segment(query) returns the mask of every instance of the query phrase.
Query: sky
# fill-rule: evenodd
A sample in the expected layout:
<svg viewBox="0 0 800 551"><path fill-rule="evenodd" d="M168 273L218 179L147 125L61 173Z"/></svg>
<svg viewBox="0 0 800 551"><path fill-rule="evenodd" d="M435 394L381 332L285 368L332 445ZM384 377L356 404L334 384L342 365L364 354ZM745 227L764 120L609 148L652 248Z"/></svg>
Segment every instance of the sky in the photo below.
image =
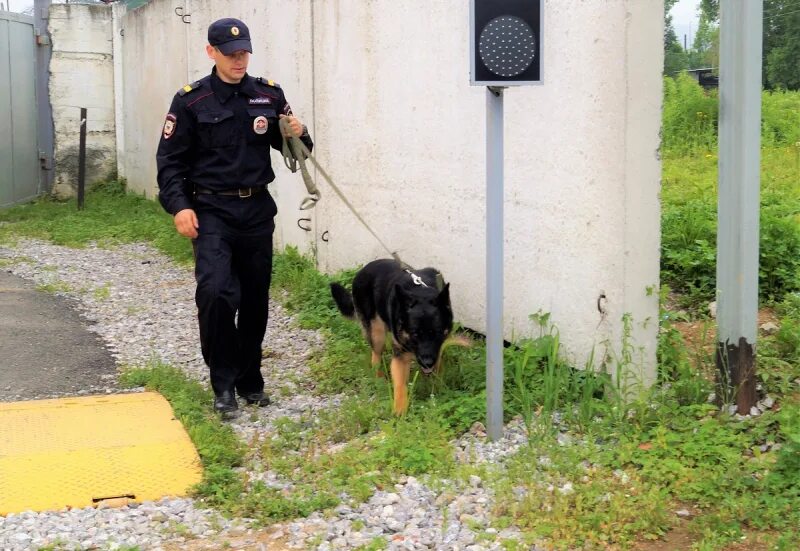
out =
<svg viewBox="0 0 800 551"><path fill-rule="evenodd" d="M1 3L10 11L17 12L21 12L28 8L32 7L34 3L33 0L0 0L0 4Z"/></svg>
<svg viewBox="0 0 800 551"><path fill-rule="evenodd" d="M679 0L673 7L670 13L672 16L673 25L680 44L683 45L684 41L684 35L686 35L686 44L691 49L693 42L695 33L697 29L699 16L698 11L700 0Z"/></svg>

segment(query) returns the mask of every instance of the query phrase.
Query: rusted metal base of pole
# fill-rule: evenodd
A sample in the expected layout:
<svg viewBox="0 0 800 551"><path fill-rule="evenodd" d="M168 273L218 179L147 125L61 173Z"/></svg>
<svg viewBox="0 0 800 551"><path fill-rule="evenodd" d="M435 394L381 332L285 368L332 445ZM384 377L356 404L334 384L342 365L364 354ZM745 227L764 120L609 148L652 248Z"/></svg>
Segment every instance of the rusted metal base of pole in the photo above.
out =
<svg viewBox="0 0 800 551"><path fill-rule="evenodd" d="M738 413L742 415L749 415L751 408L757 404L755 346L742 337L737 345L726 343L718 342L716 352L716 364L718 371L718 398L724 401L726 397L734 398Z"/></svg>

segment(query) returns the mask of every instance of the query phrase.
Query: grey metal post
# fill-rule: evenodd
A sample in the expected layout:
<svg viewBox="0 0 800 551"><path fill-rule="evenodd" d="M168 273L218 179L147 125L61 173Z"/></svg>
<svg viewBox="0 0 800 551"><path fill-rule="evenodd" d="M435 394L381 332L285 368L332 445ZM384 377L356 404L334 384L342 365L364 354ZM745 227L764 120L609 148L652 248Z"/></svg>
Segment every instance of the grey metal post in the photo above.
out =
<svg viewBox="0 0 800 551"><path fill-rule="evenodd" d="M86 151L87 114L87 108L80 108L80 123L79 146L78 186L77 195L77 205L79 210L84 209L85 185L85 173Z"/></svg>
<svg viewBox="0 0 800 551"><path fill-rule="evenodd" d="M37 65L36 76L37 128L40 165L40 175L38 193L51 192L54 176L53 166L54 146L54 126L52 114L52 109L49 97L49 68L52 47L48 30L49 10L52 0L34 0L34 24L37 43L36 61Z"/></svg>
<svg viewBox="0 0 800 551"><path fill-rule="evenodd" d="M495 441L502 437L503 421L503 224L503 87L487 87L486 176L487 187L486 240L486 297L487 335L486 342L487 370L486 374L487 392L487 433L490 440Z"/></svg>
<svg viewBox="0 0 800 551"><path fill-rule="evenodd" d="M739 414L747 414L756 402L755 352L758 300L760 144L763 8L763 0L723 0L720 7L719 160L717 262L717 293L718 333L716 359L723 397L734 391Z"/></svg>

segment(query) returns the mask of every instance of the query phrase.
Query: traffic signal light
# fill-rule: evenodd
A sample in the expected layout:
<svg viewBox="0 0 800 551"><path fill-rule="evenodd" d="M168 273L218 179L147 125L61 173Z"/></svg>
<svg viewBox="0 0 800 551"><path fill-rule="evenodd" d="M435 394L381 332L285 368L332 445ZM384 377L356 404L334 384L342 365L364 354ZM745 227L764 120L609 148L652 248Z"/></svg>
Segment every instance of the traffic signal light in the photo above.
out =
<svg viewBox="0 0 800 551"><path fill-rule="evenodd" d="M542 43L541 39L543 0L471 0L470 11L470 24L471 84L489 86L515 86L541 83L541 59Z"/></svg>

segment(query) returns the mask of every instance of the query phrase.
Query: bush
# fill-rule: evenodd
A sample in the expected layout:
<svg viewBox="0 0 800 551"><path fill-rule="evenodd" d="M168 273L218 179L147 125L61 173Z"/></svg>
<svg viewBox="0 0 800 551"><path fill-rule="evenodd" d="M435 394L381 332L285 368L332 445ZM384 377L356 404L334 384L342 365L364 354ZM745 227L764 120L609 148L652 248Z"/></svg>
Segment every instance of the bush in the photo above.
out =
<svg viewBox="0 0 800 551"><path fill-rule="evenodd" d="M792 146L800 141L800 92L778 91L771 92L765 91L762 96L762 146Z"/></svg>
<svg viewBox="0 0 800 551"><path fill-rule="evenodd" d="M674 78L665 76L662 117L662 149L665 154L684 154L697 151L714 151L717 146L717 134L719 118L718 95L716 90L705 90L691 77L683 73ZM769 147L793 146L800 141L800 91L764 91L762 95L762 145Z"/></svg>
<svg viewBox="0 0 800 551"><path fill-rule="evenodd" d="M662 279L676 290L687 295L691 303L714 300L716 284L716 205L707 198L682 205L664 205L662 217ZM762 300L769 301L781 300L786 294L800 289L800 228L794 214L785 201L774 195L766 194L762 199L760 227L759 262L759 293Z"/></svg>
<svg viewBox="0 0 800 551"><path fill-rule="evenodd" d="M691 77L683 73L676 78L665 77L664 82L664 101L662 113L662 148L665 153L681 154L699 150L713 150L717 143L718 102L715 91L707 92Z"/></svg>

